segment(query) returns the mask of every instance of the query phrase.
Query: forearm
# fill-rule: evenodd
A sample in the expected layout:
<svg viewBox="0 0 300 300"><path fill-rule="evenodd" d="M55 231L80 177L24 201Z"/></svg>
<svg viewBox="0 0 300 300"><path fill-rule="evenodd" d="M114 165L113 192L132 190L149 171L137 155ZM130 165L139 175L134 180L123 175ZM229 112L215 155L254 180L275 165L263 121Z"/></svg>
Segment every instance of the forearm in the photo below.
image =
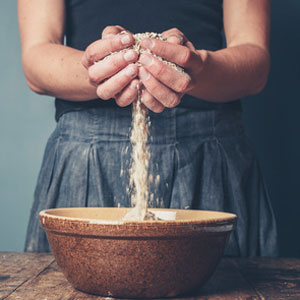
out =
<svg viewBox="0 0 300 300"><path fill-rule="evenodd" d="M214 52L200 50L198 51L204 62L202 70L200 70L196 77L193 89L188 92L190 95L210 101L217 102L226 102L258 93L263 89L266 83L269 71L270 61L268 52L257 46L249 44L242 45L224 49Z"/></svg>
<svg viewBox="0 0 300 300"><path fill-rule="evenodd" d="M22 53L23 59L23 66L28 84L32 90L40 94L49 95L72 101L83 101L97 98L96 91L96 87L91 84L89 80L88 73L81 63L83 52L75 49L58 44L50 43L44 43L32 46Z"/></svg>

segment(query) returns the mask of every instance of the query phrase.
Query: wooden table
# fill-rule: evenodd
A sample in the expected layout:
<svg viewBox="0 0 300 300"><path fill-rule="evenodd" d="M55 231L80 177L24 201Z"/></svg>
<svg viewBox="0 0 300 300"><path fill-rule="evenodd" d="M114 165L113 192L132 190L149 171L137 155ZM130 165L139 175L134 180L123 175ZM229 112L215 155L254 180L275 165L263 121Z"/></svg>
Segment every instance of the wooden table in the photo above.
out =
<svg viewBox="0 0 300 300"><path fill-rule="evenodd" d="M198 294L183 298L180 300L207 300L216 299L263 300L290 300L300 300L300 259L268 258L235 259L231 258L224 258L219 265L213 276L199 292ZM18 253L0 252L0 299L15 300L60 300L111 299L91 295L80 292L74 289L66 280L56 264L52 255L44 253L37 254L31 253Z"/></svg>

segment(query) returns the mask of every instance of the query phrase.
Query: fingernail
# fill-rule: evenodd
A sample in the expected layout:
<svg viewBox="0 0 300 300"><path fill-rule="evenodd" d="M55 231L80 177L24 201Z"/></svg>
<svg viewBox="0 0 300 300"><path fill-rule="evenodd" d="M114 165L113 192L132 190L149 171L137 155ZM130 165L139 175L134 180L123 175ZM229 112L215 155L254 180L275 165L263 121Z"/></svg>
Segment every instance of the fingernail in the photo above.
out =
<svg viewBox="0 0 300 300"><path fill-rule="evenodd" d="M135 52L132 50L129 51L124 54L124 59L128 62L134 61L136 57Z"/></svg>
<svg viewBox="0 0 300 300"><path fill-rule="evenodd" d="M144 39L142 42L143 46L147 48L152 49L154 45L154 41L150 39Z"/></svg>
<svg viewBox="0 0 300 300"><path fill-rule="evenodd" d="M182 44L183 42L183 37L176 35L172 35L168 37L167 41L171 43Z"/></svg>
<svg viewBox="0 0 300 300"><path fill-rule="evenodd" d="M136 70L133 66L129 66L126 70L126 74L129 76L133 76L136 75Z"/></svg>
<svg viewBox="0 0 300 300"><path fill-rule="evenodd" d="M138 84L134 81L132 81L130 85L130 88L134 90L137 90L138 88Z"/></svg>
<svg viewBox="0 0 300 300"><path fill-rule="evenodd" d="M149 55L144 54L143 56L142 54L140 61L143 65L148 66L150 66L153 62L153 58Z"/></svg>
<svg viewBox="0 0 300 300"><path fill-rule="evenodd" d="M121 43L124 45L126 45L130 43L130 36L128 35L125 35L121 36Z"/></svg>
<svg viewBox="0 0 300 300"><path fill-rule="evenodd" d="M140 68L140 74L139 72L140 77L142 80L143 81L147 80L150 76L150 75L144 68Z"/></svg>

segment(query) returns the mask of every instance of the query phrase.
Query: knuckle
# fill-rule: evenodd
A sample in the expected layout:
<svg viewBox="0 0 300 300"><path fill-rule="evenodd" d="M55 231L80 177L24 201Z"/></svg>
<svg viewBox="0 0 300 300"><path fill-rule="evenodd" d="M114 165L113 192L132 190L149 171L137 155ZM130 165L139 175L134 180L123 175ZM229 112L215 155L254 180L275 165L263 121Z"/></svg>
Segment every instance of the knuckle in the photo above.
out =
<svg viewBox="0 0 300 300"><path fill-rule="evenodd" d="M190 78L186 76L187 77L179 81L177 85L176 86L175 91L179 93L181 93L185 92L189 85L191 80Z"/></svg>
<svg viewBox="0 0 300 300"><path fill-rule="evenodd" d="M163 111L164 109L163 105L160 104L157 100L153 99L153 101L148 102L144 103L145 105L146 106L151 110L156 113L159 113Z"/></svg>
<svg viewBox="0 0 300 300"><path fill-rule="evenodd" d="M122 49L120 41L120 38L117 36L115 36L115 37L109 40L109 44L108 45L110 49L110 52L113 52L118 51Z"/></svg>
<svg viewBox="0 0 300 300"><path fill-rule="evenodd" d="M161 87L157 84L152 84L154 85L150 86L151 92L150 90L151 94L152 94L158 99L162 99L164 98L161 91Z"/></svg>
<svg viewBox="0 0 300 300"><path fill-rule="evenodd" d="M88 70L88 74L89 78L92 82L97 82L99 79L96 73L94 68L90 67Z"/></svg>
<svg viewBox="0 0 300 300"><path fill-rule="evenodd" d="M167 34L167 35L171 34L178 29L176 27L172 27L174 28L171 28L163 32L163 34Z"/></svg>
<svg viewBox="0 0 300 300"><path fill-rule="evenodd" d="M111 95L109 95L108 91L100 86L97 89L97 96L102 99L105 100L107 100L111 98Z"/></svg>
<svg viewBox="0 0 300 300"><path fill-rule="evenodd" d="M158 113L162 112L164 110L164 106L159 102L156 100L154 100L154 102L150 108L153 112Z"/></svg>
<svg viewBox="0 0 300 300"><path fill-rule="evenodd" d="M152 110L156 113L161 113L164 109L164 107L162 106L158 106L160 107L155 108L155 110Z"/></svg>
<svg viewBox="0 0 300 300"><path fill-rule="evenodd" d="M171 35L176 35L181 36L184 34L177 28L175 27L171 29L170 32Z"/></svg>
<svg viewBox="0 0 300 300"><path fill-rule="evenodd" d="M147 91L145 90L142 94L142 99L141 99L144 104L148 107L152 107L155 100L153 96Z"/></svg>
<svg viewBox="0 0 300 300"><path fill-rule="evenodd" d="M157 46L157 43L154 43L154 45L153 49L155 50L156 46L158 51L161 55L164 55L166 53L166 49L167 45L166 43L159 43L159 46Z"/></svg>
<svg viewBox="0 0 300 300"><path fill-rule="evenodd" d="M142 97L142 101L146 107L153 111L154 112L159 113L163 111L164 110L164 106L150 94L148 92L144 92Z"/></svg>
<svg viewBox="0 0 300 300"><path fill-rule="evenodd" d="M179 34L181 34L181 32L178 28L174 27L173 29L174 33Z"/></svg>
<svg viewBox="0 0 300 300"><path fill-rule="evenodd" d="M115 33L116 31L116 26L110 25L109 25L105 27L103 31L103 33L111 33L109 32Z"/></svg>
<svg viewBox="0 0 300 300"><path fill-rule="evenodd" d="M172 94L172 97L171 94L168 98L168 102L166 103L166 107L170 108L174 108L175 107L179 104L180 100L178 96L176 94Z"/></svg>
<svg viewBox="0 0 300 300"><path fill-rule="evenodd" d="M86 56L89 63L91 65L99 60L99 52L98 45L95 43L94 43L89 46L88 47L86 50Z"/></svg>
<svg viewBox="0 0 300 300"><path fill-rule="evenodd" d="M157 77L161 77L165 72L166 70L166 66L162 63L158 63L157 65L156 63L155 74Z"/></svg>
<svg viewBox="0 0 300 300"><path fill-rule="evenodd" d="M128 80L128 78L124 76L116 76L115 80L114 81L114 86L117 87L115 88L119 90L121 89L127 84Z"/></svg>
<svg viewBox="0 0 300 300"><path fill-rule="evenodd" d="M183 54L181 60L181 65L184 66L188 65L189 61L190 63L192 53L191 50L185 47L183 51Z"/></svg>
<svg viewBox="0 0 300 300"><path fill-rule="evenodd" d="M103 32L108 30L114 27L111 25L109 25L105 27L103 31Z"/></svg>
<svg viewBox="0 0 300 300"><path fill-rule="evenodd" d="M96 47L94 43L90 45L89 45L86 51L87 56L90 61L96 54Z"/></svg>
<svg viewBox="0 0 300 300"><path fill-rule="evenodd" d="M102 39L107 39L105 38L111 37L118 34L123 30L121 29L117 26L113 25L110 25L106 27L105 28L102 32Z"/></svg>
<svg viewBox="0 0 300 300"><path fill-rule="evenodd" d="M171 33L178 32L179 31L177 27L174 27L170 29L169 32Z"/></svg>
<svg viewBox="0 0 300 300"><path fill-rule="evenodd" d="M118 42L118 38L116 41L116 38L112 38L114 39L109 40L109 44L110 50L111 48L113 52L117 47L117 46L119 43Z"/></svg>
<svg viewBox="0 0 300 300"><path fill-rule="evenodd" d="M116 101L119 106L123 107L127 106L133 102L133 101L136 97L135 93L127 93L126 95L123 93L122 93L116 97Z"/></svg>
<svg viewBox="0 0 300 300"><path fill-rule="evenodd" d="M142 102L149 108L151 108L153 106L154 98L150 96L145 93L142 98Z"/></svg>
<svg viewBox="0 0 300 300"><path fill-rule="evenodd" d="M119 25L115 25L115 29L116 28L120 31L125 31L125 28Z"/></svg>
<svg viewBox="0 0 300 300"><path fill-rule="evenodd" d="M110 61L109 62L113 67L115 69L120 69L121 66L123 61L122 58L122 57L120 53L113 55L110 57Z"/></svg>
<svg viewBox="0 0 300 300"><path fill-rule="evenodd" d="M88 68L88 63L86 55L86 53L84 53L83 57L82 55L81 64L86 68Z"/></svg>
<svg viewBox="0 0 300 300"><path fill-rule="evenodd" d="M180 36L184 36L183 32L177 28L175 28L176 34Z"/></svg>
<svg viewBox="0 0 300 300"><path fill-rule="evenodd" d="M116 103L119 104L117 105L121 107L125 107L127 106L131 103L129 98L118 97L120 98L116 98Z"/></svg>

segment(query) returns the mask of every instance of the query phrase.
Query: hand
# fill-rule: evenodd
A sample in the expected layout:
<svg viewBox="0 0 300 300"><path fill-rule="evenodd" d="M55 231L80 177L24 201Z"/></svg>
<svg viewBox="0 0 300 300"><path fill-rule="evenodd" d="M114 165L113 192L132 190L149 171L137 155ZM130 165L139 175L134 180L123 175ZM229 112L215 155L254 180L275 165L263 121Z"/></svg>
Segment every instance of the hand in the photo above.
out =
<svg viewBox="0 0 300 300"><path fill-rule="evenodd" d="M141 55L139 60L142 65L139 70L139 76L146 89L144 91L142 95L143 103L150 109L156 112L160 112L166 107L175 107L180 103L182 96L194 87L197 76L202 70L203 66L203 58L199 51L197 51L193 45L178 29L174 28L163 33L163 36L168 40L164 41L156 39L144 39L141 43L141 47L149 50L153 53L184 68L186 75L180 72L160 61L152 55L145 53Z"/></svg>
<svg viewBox="0 0 300 300"><path fill-rule="evenodd" d="M98 97L104 100L115 98L116 102L119 106L128 106L137 96L139 81L137 78L138 72L138 67L134 64L138 58L137 52L133 50L125 50L124 52L114 54L103 60L103 58L110 54L132 46L134 42L133 35L127 31L126 34L120 34L120 32L126 30L120 26L107 26L102 33L102 39L96 41L87 47L82 58L82 64L88 71L89 78L92 83L97 86L97 93Z"/></svg>

